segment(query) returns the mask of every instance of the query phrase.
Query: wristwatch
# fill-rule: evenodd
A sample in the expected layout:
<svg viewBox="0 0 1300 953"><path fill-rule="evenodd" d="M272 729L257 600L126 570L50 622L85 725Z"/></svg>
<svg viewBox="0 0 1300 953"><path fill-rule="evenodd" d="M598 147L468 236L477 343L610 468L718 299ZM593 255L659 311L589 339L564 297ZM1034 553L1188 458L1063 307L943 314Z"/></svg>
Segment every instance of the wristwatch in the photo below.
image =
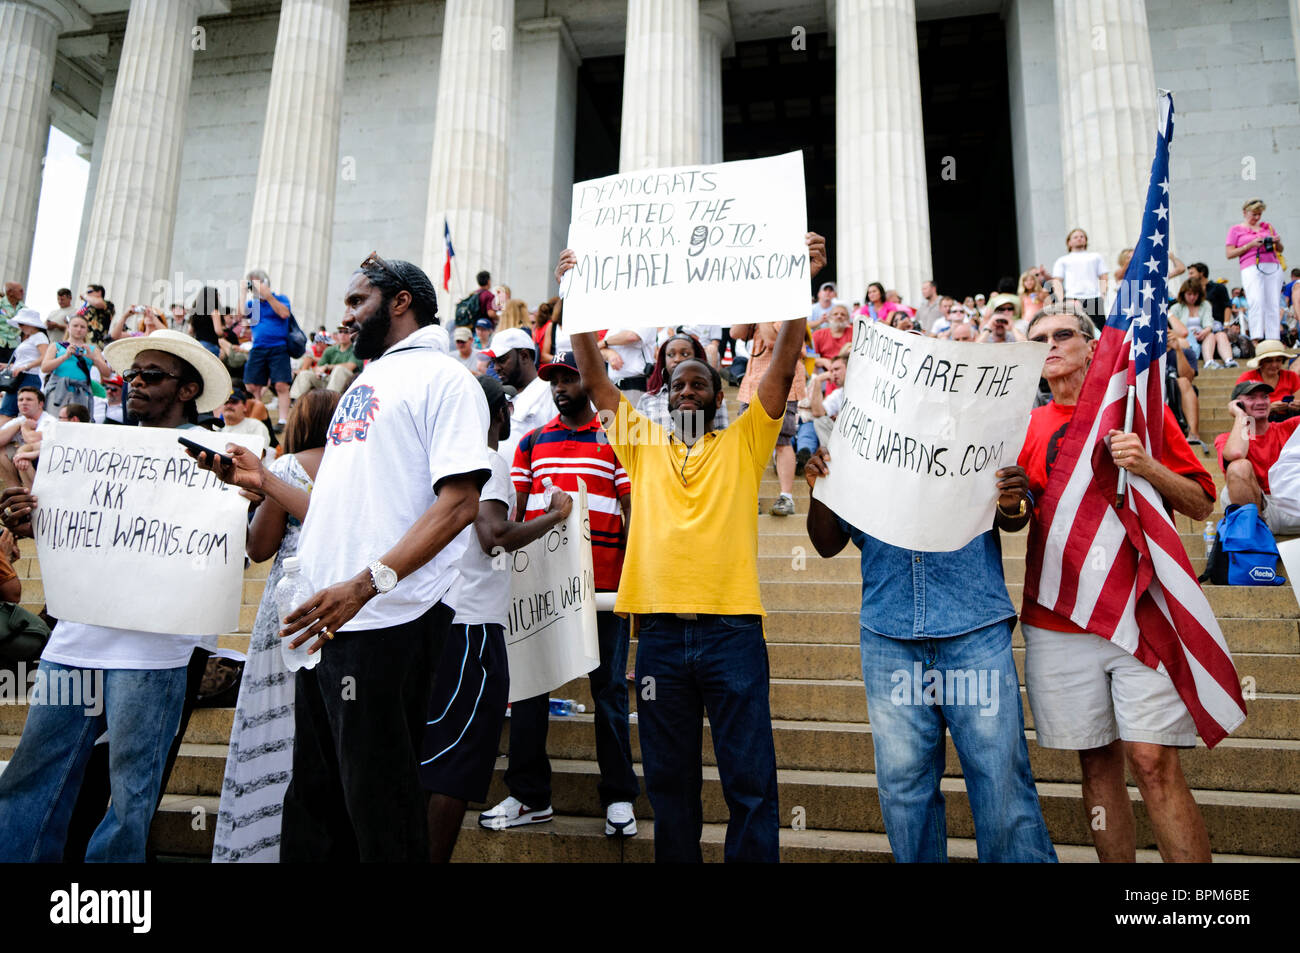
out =
<svg viewBox="0 0 1300 953"><path fill-rule="evenodd" d="M389 592L396 586L398 579L395 571L377 559L368 566L371 576L372 583L377 593L382 594Z"/></svg>

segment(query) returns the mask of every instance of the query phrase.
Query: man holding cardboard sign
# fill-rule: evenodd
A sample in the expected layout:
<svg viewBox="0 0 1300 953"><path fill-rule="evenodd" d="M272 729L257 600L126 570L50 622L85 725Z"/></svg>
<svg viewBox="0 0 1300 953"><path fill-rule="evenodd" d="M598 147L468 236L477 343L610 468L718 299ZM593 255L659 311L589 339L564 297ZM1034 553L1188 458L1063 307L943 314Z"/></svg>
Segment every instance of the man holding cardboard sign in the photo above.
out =
<svg viewBox="0 0 1300 953"><path fill-rule="evenodd" d="M142 861L170 750L182 721L188 664L195 647L216 649L216 635L178 635L122 629L65 618L54 628L39 665L47 683L88 680L82 674L99 676L101 705L77 704L52 696L32 703L19 747L0 781L0 861L60 861L74 805L95 740L106 731L109 741L112 806L87 845L87 861ZM108 345L103 356L132 385L126 410L144 428L191 428L197 413L218 409L232 389L229 375L219 360L182 332L163 330ZM3 522L18 535L32 536L33 523L44 523L35 496L19 490L4 494ZM53 608L56 585L74 586L74 579L46 577ZM109 545L109 529L96 534L96 542ZM235 546L242 573L243 536ZM124 477L123 490L136 480ZM156 468L165 473L166 460Z"/></svg>
<svg viewBox="0 0 1300 953"><path fill-rule="evenodd" d="M637 680L640 741L646 787L655 815L656 861L701 861L702 716L707 709L723 792L731 813L724 850L726 861L779 861L777 779L769 700L769 674L757 574L757 502L759 483L776 444L797 362L801 359L806 320L802 317L782 323L770 367L749 410L721 433L708 427L724 397L718 372L699 360L679 362L669 383L669 406L677 425L674 435L638 414L608 378L593 333L576 333L572 340L583 384L600 414L609 440L631 481L633 512L644 515L632 521L616 611L633 615L638 627ZM825 240L810 232L805 237L812 276L825 264ZM565 250L557 268L557 281L578 261L574 251ZM701 547L700 540L729 539L729 547Z"/></svg>

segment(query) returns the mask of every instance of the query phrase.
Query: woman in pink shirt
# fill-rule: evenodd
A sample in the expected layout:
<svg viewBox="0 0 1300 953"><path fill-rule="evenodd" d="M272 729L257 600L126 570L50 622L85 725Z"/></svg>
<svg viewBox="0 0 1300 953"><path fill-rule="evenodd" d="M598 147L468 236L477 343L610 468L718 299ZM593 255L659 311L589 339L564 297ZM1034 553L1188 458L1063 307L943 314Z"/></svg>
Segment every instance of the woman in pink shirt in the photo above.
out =
<svg viewBox="0 0 1300 953"><path fill-rule="evenodd" d="M1280 340L1280 295L1284 274L1277 255L1285 249L1273 225L1261 220L1266 203L1259 199L1251 199L1243 205L1244 221L1230 228L1226 237L1226 255L1228 259L1238 258L1240 262L1242 283L1248 303L1247 326L1249 337L1257 343L1265 339Z"/></svg>
<svg viewBox="0 0 1300 953"><path fill-rule="evenodd" d="M879 282L871 282L866 290L865 301L857 313L871 318L875 320L886 320L888 315L893 311L898 309L897 305L887 301L885 287Z"/></svg>

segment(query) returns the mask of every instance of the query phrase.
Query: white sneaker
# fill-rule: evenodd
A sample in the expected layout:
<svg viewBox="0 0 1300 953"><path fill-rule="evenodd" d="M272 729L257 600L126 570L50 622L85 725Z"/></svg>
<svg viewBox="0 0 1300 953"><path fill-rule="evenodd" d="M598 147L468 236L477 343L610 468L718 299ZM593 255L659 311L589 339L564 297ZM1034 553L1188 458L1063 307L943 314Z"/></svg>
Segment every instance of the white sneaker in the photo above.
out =
<svg viewBox="0 0 1300 953"><path fill-rule="evenodd" d="M1223 363L1224 367L1230 368L1234 368L1238 366L1238 363L1234 360L1228 360Z"/></svg>
<svg viewBox="0 0 1300 953"><path fill-rule="evenodd" d="M1220 368L1221 365L1217 362L1212 360L1208 360L1204 362L1203 369L1207 370L1216 369Z"/></svg>
<svg viewBox="0 0 1300 953"><path fill-rule="evenodd" d="M480 813L479 818L480 826L488 829L501 830L523 825L548 822L553 819L554 813L550 805L540 809L531 809L512 796L508 797L490 810Z"/></svg>
<svg viewBox="0 0 1300 953"><path fill-rule="evenodd" d="M635 836L637 832L636 822L632 802L614 802L609 805L606 812L605 836Z"/></svg>

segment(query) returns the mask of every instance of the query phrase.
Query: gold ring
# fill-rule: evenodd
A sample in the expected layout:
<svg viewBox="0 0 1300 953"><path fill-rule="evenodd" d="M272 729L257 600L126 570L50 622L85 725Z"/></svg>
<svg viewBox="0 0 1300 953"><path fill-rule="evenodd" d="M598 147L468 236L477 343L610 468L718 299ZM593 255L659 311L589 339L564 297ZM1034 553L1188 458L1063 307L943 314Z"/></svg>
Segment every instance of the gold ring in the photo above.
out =
<svg viewBox="0 0 1300 953"><path fill-rule="evenodd" d="M322 637L326 640L333 640L334 634L327 629L322 631Z"/></svg>

